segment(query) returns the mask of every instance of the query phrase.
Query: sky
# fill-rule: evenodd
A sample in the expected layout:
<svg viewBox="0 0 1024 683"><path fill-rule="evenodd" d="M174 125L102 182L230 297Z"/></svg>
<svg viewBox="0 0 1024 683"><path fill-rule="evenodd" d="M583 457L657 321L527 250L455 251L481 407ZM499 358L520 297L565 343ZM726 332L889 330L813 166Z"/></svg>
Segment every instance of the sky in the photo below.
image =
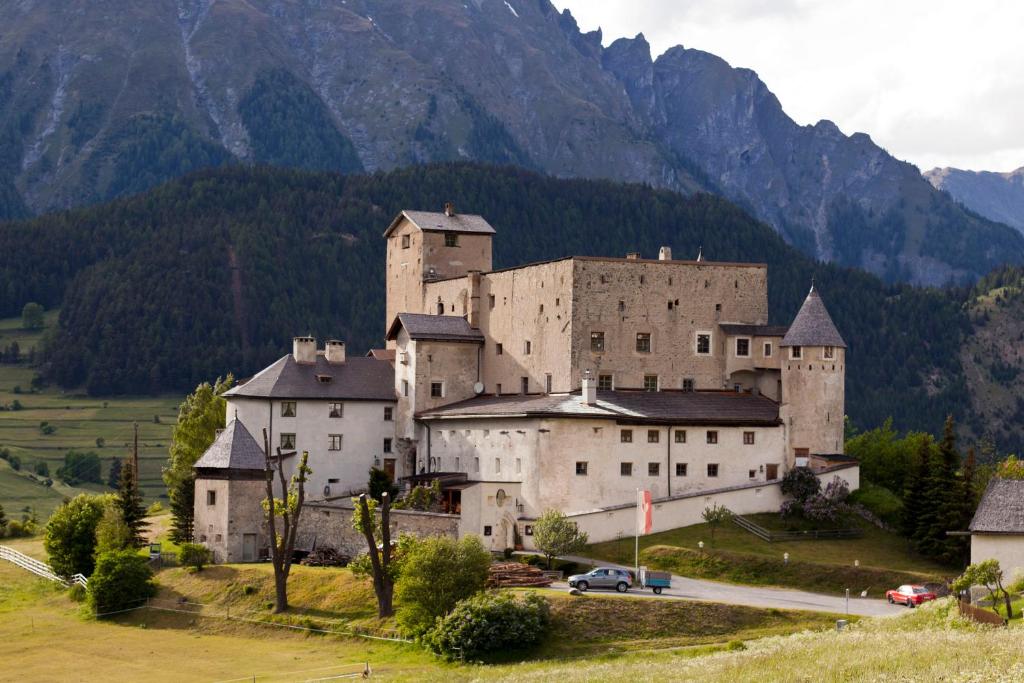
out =
<svg viewBox="0 0 1024 683"><path fill-rule="evenodd" d="M1024 166L1024 1L992 0L553 0L558 9L569 8L583 32L602 27L604 44L643 32L655 57L674 45L704 50L722 57L734 67L753 68L780 100L785 111L800 124L812 124L824 118L834 121L844 133L864 132L896 157L913 163L923 170L947 166L975 170L1008 171Z"/></svg>

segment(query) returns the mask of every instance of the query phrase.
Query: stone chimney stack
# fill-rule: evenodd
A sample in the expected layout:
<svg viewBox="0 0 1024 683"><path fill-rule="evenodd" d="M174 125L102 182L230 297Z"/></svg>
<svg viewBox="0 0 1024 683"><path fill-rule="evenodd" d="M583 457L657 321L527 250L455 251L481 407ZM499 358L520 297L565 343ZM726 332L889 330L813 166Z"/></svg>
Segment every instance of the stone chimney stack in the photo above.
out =
<svg viewBox="0 0 1024 683"><path fill-rule="evenodd" d="M582 380L582 384L581 399L584 404L592 406L597 404L597 382L592 378L589 369L585 374Z"/></svg>
<svg viewBox="0 0 1024 683"><path fill-rule="evenodd" d="M479 329L480 323L480 295L481 273L479 270L472 270L468 272L469 288L469 309L467 319L469 326L473 329Z"/></svg>
<svg viewBox="0 0 1024 683"><path fill-rule="evenodd" d="M346 357L345 342L331 339L326 341L325 348L325 357L328 363L335 364L345 363Z"/></svg>
<svg viewBox="0 0 1024 683"><path fill-rule="evenodd" d="M444 206L444 214L449 217L453 217L455 214L455 208L453 202L446 202Z"/></svg>
<svg viewBox="0 0 1024 683"><path fill-rule="evenodd" d="M640 258L640 252L627 252L626 257L627 260L639 260Z"/></svg>
<svg viewBox="0 0 1024 683"><path fill-rule="evenodd" d="M666 261L672 261L672 251L670 246L661 246L659 252L659 260Z"/></svg>
<svg viewBox="0 0 1024 683"><path fill-rule="evenodd" d="M293 337L293 357L296 363L302 363L312 364L316 362L316 341L314 337L309 336Z"/></svg>

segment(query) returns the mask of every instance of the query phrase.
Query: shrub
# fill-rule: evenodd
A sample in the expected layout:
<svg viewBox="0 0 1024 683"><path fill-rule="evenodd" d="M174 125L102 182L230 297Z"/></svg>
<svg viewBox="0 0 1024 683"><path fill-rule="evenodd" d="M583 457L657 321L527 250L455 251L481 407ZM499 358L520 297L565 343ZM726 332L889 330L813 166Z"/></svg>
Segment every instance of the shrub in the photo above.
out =
<svg viewBox="0 0 1024 683"><path fill-rule="evenodd" d="M399 490L393 483L392 477L385 470L376 467L372 467L369 471L368 490L369 495L379 502L382 500L382 494L386 491L392 500L395 500Z"/></svg>
<svg viewBox="0 0 1024 683"><path fill-rule="evenodd" d="M97 558L94 572L89 580L88 591L88 604L95 614L100 614L118 611L138 606L145 600L155 595L156 590L147 559L132 550L121 550L103 553Z"/></svg>
<svg viewBox="0 0 1024 683"><path fill-rule="evenodd" d="M131 530L125 522L118 506L112 502L107 502L104 508L103 515L96 528L96 538L95 551L97 555L102 553L130 548L132 544L132 537Z"/></svg>
<svg viewBox="0 0 1024 683"><path fill-rule="evenodd" d="M44 461L36 461L33 467L36 474L43 477L49 477L49 471L48 464Z"/></svg>
<svg viewBox="0 0 1024 683"><path fill-rule="evenodd" d="M76 583L71 585L68 591L68 597L76 602L82 602L86 600L87 596L87 590L80 584Z"/></svg>
<svg viewBox="0 0 1024 683"><path fill-rule="evenodd" d="M467 536L457 541L444 537L434 537L421 540L408 549L401 560L401 568L396 587L396 596L400 607L397 613L397 620L402 630L409 636L420 637L433 626L436 618L447 615L458 602L482 590L487 579L491 556L477 536Z"/></svg>
<svg viewBox="0 0 1024 683"><path fill-rule="evenodd" d="M557 556L577 552L583 549L587 542L587 534L578 530L577 525L566 518L565 514L560 511L552 509L546 511L534 522L534 545L547 557L548 569L552 567L552 559Z"/></svg>
<svg viewBox="0 0 1024 683"><path fill-rule="evenodd" d="M161 513L164 509L162 505L158 500L148 507L146 512L148 516L152 516Z"/></svg>
<svg viewBox="0 0 1024 683"><path fill-rule="evenodd" d="M781 484L781 492L793 498L797 503L801 504L820 492L820 482L812 470L806 467L797 467L790 470L783 478Z"/></svg>
<svg viewBox="0 0 1024 683"><path fill-rule="evenodd" d="M192 568L197 571L201 571L205 565L209 563L211 559L209 549L202 545L194 543L182 543L179 547L179 560L182 565Z"/></svg>
<svg viewBox="0 0 1024 683"><path fill-rule="evenodd" d="M96 531L105 510L105 501L103 497L85 494L81 494L63 505L54 512L47 523L44 545L49 557L50 564L56 574L67 577L80 573L89 577L95 566L94 554L96 545Z"/></svg>
<svg viewBox="0 0 1024 683"><path fill-rule="evenodd" d="M6 534L9 538L14 538L27 537L32 535L32 532L28 529L28 525L18 520L10 520L7 525Z"/></svg>
<svg viewBox="0 0 1024 683"><path fill-rule="evenodd" d="M476 659L491 653L532 647L543 639L550 621L548 603L538 595L530 593L520 598L509 592L488 592L460 601L448 615L437 620L436 625L424 636L424 642L432 651L449 659Z"/></svg>

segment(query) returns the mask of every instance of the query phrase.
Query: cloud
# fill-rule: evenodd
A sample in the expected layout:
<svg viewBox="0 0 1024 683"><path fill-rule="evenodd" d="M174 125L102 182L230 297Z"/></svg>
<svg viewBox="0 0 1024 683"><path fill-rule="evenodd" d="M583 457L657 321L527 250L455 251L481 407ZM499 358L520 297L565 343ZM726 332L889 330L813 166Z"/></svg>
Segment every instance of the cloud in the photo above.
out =
<svg viewBox="0 0 1024 683"><path fill-rule="evenodd" d="M1024 60L1020 55L1020 31L1024 23L1024 3L1001 0L858 0L631 0L554 0L558 6L570 9L584 31L602 26L606 42L643 31L656 55L677 44L709 51L737 66L753 68L776 94L789 115L802 124L833 119L846 134L862 130L896 156L927 168L937 165L990 170L1007 170L1024 165L1024 126L1019 123L1024 106Z"/></svg>

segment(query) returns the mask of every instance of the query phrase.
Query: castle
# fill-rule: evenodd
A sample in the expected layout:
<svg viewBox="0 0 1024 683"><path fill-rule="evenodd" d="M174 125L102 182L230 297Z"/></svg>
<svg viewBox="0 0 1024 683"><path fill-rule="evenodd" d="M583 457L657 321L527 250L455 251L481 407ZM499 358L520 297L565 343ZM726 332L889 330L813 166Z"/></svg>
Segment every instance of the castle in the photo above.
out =
<svg viewBox="0 0 1024 683"><path fill-rule="evenodd" d="M312 338L296 338L292 353L227 393L229 426L237 422L250 437L268 428L270 445L309 453L314 477L308 489L326 500L365 488L368 467L381 467L410 484L441 480L444 512L457 519L458 534L479 534L492 549L531 545L532 521L549 508L561 509L597 542L632 533L637 489L650 490L655 502L655 531L696 523L706 504L723 504L740 513L776 510L781 500L778 482L788 470L800 464L858 487L858 467L843 456L845 344L813 286L790 327L768 326L767 265L672 259L670 247L662 247L657 259L575 256L499 270L492 270L493 227L481 216L458 214L449 203L442 212L402 211L387 228L385 346L363 358L345 358L343 343L332 341L319 353ZM197 462L196 534L208 543L203 477L226 481L230 467L212 469ZM217 446L223 464L231 444Z"/></svg>

